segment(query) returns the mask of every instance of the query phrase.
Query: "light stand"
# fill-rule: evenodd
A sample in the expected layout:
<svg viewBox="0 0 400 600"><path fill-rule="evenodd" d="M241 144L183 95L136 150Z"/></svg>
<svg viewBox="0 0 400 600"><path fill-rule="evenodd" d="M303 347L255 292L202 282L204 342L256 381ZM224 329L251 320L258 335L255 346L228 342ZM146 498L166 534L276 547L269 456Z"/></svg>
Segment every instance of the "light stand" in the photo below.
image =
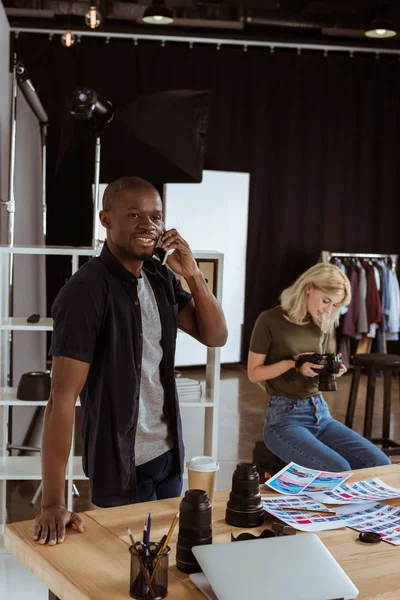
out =
<svg viewBox="0 0 400 600"><path fill-rule="evenodd" d="M46 168L46 138L48 117L22 62L17 60L17 54L14 52L12 60L12 69L10 139L9 186L8 201L2 203L8 213L8 245L13 248L15 240L15 181L17 114L18 84L28 103L39 121L41 129L42 157L42 199L43 221L43 233L46 234L46 184L45 180ZM8 304L8 311L9 317L13 317L14 283L14 253L9 252L9 266L8 281L9 285ZM8 364L7 387L13 387L13 362L12 358L13 346L13 333L10 328L8 339ZM12 448L12 407L9 407L8 448L11 454Z"/></svg>
<svg viewBox="0 0 400 600"><path fill-rule="evenodd" d="M99 204L100 174L101 144L101 136L106 125L113 119L114 111L111 102L104 100L93 88L79 87L73 92L73 100L70 112L71 116L75 119L90 121L95 135L95 153L94 176L94 195L93 210L92 233L92 244L95 251L99 249L100 241L98 238L98 215L101 208Z"/></svg>

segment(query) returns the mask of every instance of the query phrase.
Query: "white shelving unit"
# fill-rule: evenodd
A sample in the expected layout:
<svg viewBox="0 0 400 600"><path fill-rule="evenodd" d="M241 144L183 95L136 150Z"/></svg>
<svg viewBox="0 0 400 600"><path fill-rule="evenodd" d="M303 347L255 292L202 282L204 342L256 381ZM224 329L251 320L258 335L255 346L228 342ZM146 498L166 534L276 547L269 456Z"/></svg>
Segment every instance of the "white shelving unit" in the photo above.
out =
<svg viewBox="0 0 400 600"><path fill-rule="evenodd" d="M8 317L8 267L10 254L65 255L71 256L71 275L79 269L79 257L90 257L96 254L93 248L30 246L0 246L0 448L0 530L6 521L6 480L41 480L40 456L8 456L7 448L8 430L8 407L13 406L46 406L46 401L31 402L18 400L16 396L17 387L7 387L8 375L10 365L8 336L11 331L52 331L52 318L41 318L38 323L33 324L27 323L27 316ZM217 457L220 368L220 348L208 348L207 358L205 392L196 399L180 402L181 407L200 408L205 410L203 453ZM73 481L85 479L80 456L74 456L74 450L72 446L66 470L67 492L67 503L69 510L73 509ZM221 303L222 297L223 265L223 254L216 252L192 251L196 259L214 262L214 294ZM179 331L177 345L181 337L188 334ZM77 406L81 405L78 398Z"/></svg>

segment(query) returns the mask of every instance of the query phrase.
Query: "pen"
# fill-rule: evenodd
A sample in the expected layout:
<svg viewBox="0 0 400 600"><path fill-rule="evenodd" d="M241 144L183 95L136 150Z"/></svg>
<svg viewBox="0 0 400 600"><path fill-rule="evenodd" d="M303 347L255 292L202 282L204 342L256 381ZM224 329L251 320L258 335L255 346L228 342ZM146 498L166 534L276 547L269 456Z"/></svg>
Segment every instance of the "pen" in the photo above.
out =
<svg viewBox="0 0 400 600"><path fill-rule="evenodd" d="M146 547L147 552L149 547L150 542L151 526L151 513L149 513L147 523L147 530Z"/></svg>

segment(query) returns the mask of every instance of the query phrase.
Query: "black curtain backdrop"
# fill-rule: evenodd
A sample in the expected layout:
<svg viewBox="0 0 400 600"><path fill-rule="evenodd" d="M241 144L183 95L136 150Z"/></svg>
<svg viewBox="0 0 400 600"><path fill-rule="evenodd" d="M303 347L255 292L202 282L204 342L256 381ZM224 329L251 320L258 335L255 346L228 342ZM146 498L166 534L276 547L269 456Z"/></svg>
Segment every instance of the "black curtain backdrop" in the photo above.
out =
<svg viewBox="0 0 400 600"><path fill-rule="evenodd" d="M316 262L322 249L346 252L399 253L400 131L400 59L343 53L298 52L291 50L249 49L246 53L239 47L193 46L168 43L163 48L159 42L134 42L85 38L70 49L63 48L58 37L50 41L47 36L20 35L17 48L50 118L48 173L48 244L90 245L91 239L91 206L82 201L82 188L92 182L92 173L82 172L79 164L66 176L64 194L52 187L65 99L77 85L92 86L106 98L119 105L129 101L137 93L148 93L171 89L210 90L212 95L205 164L206 169L250 172L251 178L248 233L245 322L242 357L246 358L249 339L254 322L260 312L277 304L280 291L305 269ZM69 273L70 263L63 268L58 258L48 269L50 302ZM224 221L219 224L222 236L226 234ZM222 200L230 211L228 196Z"/></svg>

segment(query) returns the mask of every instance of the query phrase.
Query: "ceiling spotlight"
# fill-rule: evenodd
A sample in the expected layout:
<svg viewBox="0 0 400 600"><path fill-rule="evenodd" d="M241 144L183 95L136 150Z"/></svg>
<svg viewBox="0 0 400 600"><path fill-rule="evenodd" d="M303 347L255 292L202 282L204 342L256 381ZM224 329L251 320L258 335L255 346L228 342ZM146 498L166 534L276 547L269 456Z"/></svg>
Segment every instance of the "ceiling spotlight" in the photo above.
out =
<svg viewBox="0 0 400 600"><path fill-rule="evenodd" d="M74 34L70 32L72 31L68 30L61 36L61 44L68 48L75 44L76 38L75 34Z"/></svg>
<svg viewBox="0 0 400 600"><path fill-rule="evenodd" d="M378 18L371 21L365 32L365 36L372 38L388 38L396 36L397 32L394 28L392 23L386 19L380 19Z"/></svg>
<svg viewBox="0 0 400 600"><path fill-rule="evenodd" d="M86 13L85 18L85 24L92 29L95 29L100 26L101 22L101 15L97 9L95 5L91 5L88 12Z"/></svg>
<svg viewBox="0 0 400 600"><path fill-rule="evenodd" d="M165 0L153 0L150 6L147 7L144 13L143 20L144 22L149 24L166 25L173 23L174 19L173 14L170 8L166 5Z"/></svg>

